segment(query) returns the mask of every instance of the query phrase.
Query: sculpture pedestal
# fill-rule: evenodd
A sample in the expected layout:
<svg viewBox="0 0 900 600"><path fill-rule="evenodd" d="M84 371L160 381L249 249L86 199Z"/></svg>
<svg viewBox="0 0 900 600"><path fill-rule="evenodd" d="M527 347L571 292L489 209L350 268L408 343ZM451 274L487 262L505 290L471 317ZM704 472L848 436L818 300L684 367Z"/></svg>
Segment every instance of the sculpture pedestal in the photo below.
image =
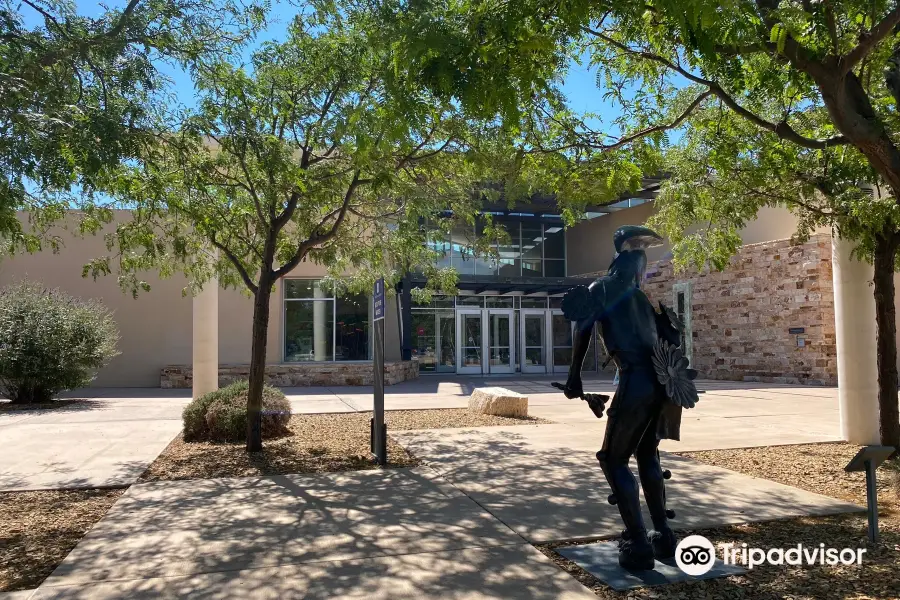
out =
<svg viewBox="0 0 900 600"><path fill-rule="evenodd" d="M630 571L623 568L618 564L618 545L616 541L610 541L555 549L557 553L571 561L616 591L623 591L641 587L669 584L715 578L745 573L746 569L740 566L724 564L718 557L712 568L705 574L698 576L688 575L679 569L674 558L664 562L656 561L656 566L653 570L637 571Z"/></svg>

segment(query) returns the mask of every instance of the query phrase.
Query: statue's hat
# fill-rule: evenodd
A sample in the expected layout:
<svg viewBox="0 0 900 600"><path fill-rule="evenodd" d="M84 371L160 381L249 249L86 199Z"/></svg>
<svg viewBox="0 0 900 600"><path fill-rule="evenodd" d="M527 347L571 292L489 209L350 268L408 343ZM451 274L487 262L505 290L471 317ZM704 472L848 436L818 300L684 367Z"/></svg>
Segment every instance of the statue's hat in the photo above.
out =
<svg viewBox="0 0 900 600"><path fill-rule="evenodd" d="M617 253L630 250L644 249L659 246L663 244L663 238L652 230L643 226L626 225L616 230L613 237L615 248Z"/></svg>

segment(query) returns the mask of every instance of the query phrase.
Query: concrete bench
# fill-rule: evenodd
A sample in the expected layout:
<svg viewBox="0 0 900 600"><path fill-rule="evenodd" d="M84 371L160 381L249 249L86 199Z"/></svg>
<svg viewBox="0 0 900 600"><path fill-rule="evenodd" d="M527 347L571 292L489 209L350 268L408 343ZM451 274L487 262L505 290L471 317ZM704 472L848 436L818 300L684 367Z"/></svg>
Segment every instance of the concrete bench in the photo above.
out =
<svg viewBox="0 0 900 600"><path fill-rule="evenodd" d="M509 417L526 417L528 413L528 397L504 388L496 387L476 388L469 398L468 409L473 412L491 415Z"/></svg>

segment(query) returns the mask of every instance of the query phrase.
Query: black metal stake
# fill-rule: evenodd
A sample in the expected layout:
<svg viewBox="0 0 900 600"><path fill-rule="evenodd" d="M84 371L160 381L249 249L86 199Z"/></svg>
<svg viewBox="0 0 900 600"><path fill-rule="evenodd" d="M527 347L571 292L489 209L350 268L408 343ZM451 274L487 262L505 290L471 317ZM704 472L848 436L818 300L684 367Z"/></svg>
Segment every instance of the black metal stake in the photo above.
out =
<svg viewBox="0 0 900 600"><path fill-rule="evenodd" d="M373 322L374 335L373 346L373 418L370 424L370 444L376 463L383 466L387 463L387 437L384 419L384 339L385 295L384 280L380 279L375 282L373 290Z"/></svg>
<svg viewBox="0 0 900 600"><path fill-rule="evenodd" d="M877 544L879 539L878 524L877 490L876 481L876 466L872 460L865 460L866 476L867 503L868 521L868 535L869 541L873 544Z"/></svg>
<svg viewBox="0 0 900 600"><path fill-rule="evenodd" d="M372 450L375 456L376 464L385 465L387 461L386 440L386 428L384 420L384 319L378 319L374 324L374 397L372 432Z"/></svg>

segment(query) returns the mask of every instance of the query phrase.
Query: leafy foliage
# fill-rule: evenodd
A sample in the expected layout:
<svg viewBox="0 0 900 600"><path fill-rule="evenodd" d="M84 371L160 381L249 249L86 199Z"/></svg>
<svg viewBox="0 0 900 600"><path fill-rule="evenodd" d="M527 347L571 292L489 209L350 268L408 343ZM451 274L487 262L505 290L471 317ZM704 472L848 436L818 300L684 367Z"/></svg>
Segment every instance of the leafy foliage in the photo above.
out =
<svg viewBox="0 0 900 600"><path fill-rule="evenodd" d="M209 393L195 399L184 408L183 415L183 437L187 442L204 441L239 442L245 439L247 427L247 399L250 385L247 381L238 381L218 390ZM291 415L291 404L283 393L276 388L265 386L263 390L262 407L262 425L263 433L266 438L275 437L289 433L287 428Z"/></svg>
<svg viewBox="0 0 900 600"><path fill-rule="evenodd" d="M81 387L89 384L97 371L117 355L118 330L110 312L99 301L77 299L55 289L48 289L35 282L23 281L0 290L0 392L14 403L33 403L48 402L60 391Z"/></svg>
<svg viewBox="0 0 900 600"><path fill-rule="evenodd" d="M574 146L607 152L629 147L638 166L658 161L659 153L668 154L663 171L671 175L662 187L653 223L673 241L677 263L722 268L740 244L739 230L764 205L785 205L799 215L801 239L819 226L831 226L841 236L858 242L857 255L874 263L882 443L900 447L894 275L900 243L900 114L900 5L886 0L841 0L821 2L806 0L578 0L574 2L478 0L445 2L409 3L416 16L400 20L408 30L398 43L404 64L421 73L439 90L482 112L528 99L552 97L558 80L540 65L550 65L560 73L561 56L584 57L598 68L597 82L623 110L604 133L566 110L544 113L539 119L565 125L567 142L539 150L571 157ZM416 41L423 27L429 40L433 31L450 31L451 44L438 51L424 49ZM469 87L488 79L492 91L479 95ZM508 65L519 52L524 56L514 66Z"/></svg>
<svg viewBox="0 0 900 600"><path fill-rule="evenodd" d="M183 65L199 56L224 53L244 40L263 19L262 5L240 6L228 0L130 0L122 9L106 9L93 18L78 14L75 4L67 0L0 0L0 233L5 239L8 250L37 250L48 227L62 218L68 208L99 201L79 194L107 189L109 170L140 155L158 129L159 105L164 102L167 80L159 68L164 63ZM15 216L15 210L29 210L30 227L24 230ZM59 240L49 236L50 245L57 250Z"/></svg>
<svg viewBox="0 0 900 600"><path fill-rule="evenodd" d="M489 132L459 114L452 102L441 102L414 81L396 82L390 91L383 80L391 57L366 34L371 22L350 19L317 3L308 3L320 11L304 10L295 20L285 41L267 43L254 54L250 68L220 60L197 70L198 109L173 118L172 132L139 167L121 173L118 193L124 205L134 207L134 218L108 240L115 253L90 265L94 275L113 271L135 274L129 282L136 290L143 285L135 273L148 268L182 268L198 286L215 273L223 284L256 292L262 284L270 285L305 260L328 266L335 285L344 289L366 290L380 274L395 282L408 268L429 269L436 255L431 241L449 230L455 220L473 223L481 200L473 187L489 166L475 147ZM431 273L442 287L455 283L452 273Z"/></svg>
<svg viewBox="0 0 900 600"><path fill-rule="evenodd" d="M525 125L526 143L557 160L581 152L580 171L595 169L615 177L623 169L634 180L633 166L653 175L663 171L672 175L657 202L661 212L655 223L676 241L676 256L684 263L723 265L736 246L736 233L761 205L789 205L801 218L800 237L820 225L835 225L843 235L861 241L861 255L872 259L876 237L900 229L900 208L886 197L900 187L900 153L895 142L899 124L896 105L900 84L897 26L900 12L891 2L721 1L711 0L580 2L472 0L468 2L432 2L399 9L397 49L408 68L421 73L441 93L457 98L469 111L498 111ZM535 102L557 97L567 58L596 66L598 87L621 107L621 115L599 129L591 115L574 115L556 102L550 112ZM871 183L883 192L875 201L857 188ZM592 149L605 157L585 162ZM513 106L533 109L522 117ZM631 156L608 157L624 148ZM601 179L598 172L589 180L594 186Z"/></svg>
<svg viewBox="0 0 900 600"><path fill-rule="evenodd" d="M435 268L440 243L456 222L474 225L483 197L498 195L489 188L477 188L498 165L490 159L507 139L490 124L468 118L453 101L440 99L413 77L394 76L390 48L379 35L381 24L372 12L358 12L338 3L312 0L302 4L283 41L263 43L247 66L214 57L193 69L198 109L169 115L170 128L141 160L123 167L116 178L116 197L133 217L106 238L111 253L92 262L85 271L95 276L117 272L123 285L136 292L147 287L139 273L153 268L165 274L183 270L195 290L215 276L219 284L246 290L255 300L248 408L252 425L257 422L268 331L269 298L275 283L304 261L325 265L336 293L368 290L379 275L392 284L408 271L423 270L434 289L452 291L456 281L455 271ZM505 233L487 218L478 251L484 251ZM252 452L262 447L251 431L247 446Z"/></svg>

